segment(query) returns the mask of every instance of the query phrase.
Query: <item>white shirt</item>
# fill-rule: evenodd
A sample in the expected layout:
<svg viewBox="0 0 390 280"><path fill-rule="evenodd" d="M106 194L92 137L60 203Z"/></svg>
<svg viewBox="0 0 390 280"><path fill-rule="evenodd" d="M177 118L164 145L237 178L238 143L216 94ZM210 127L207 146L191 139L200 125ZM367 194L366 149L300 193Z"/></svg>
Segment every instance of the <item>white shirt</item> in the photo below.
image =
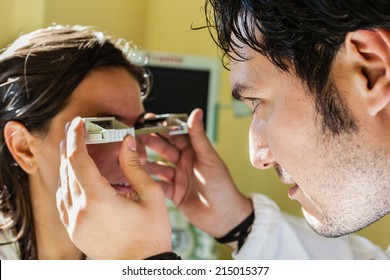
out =
<svg viewBox="0 0 390 280"><path fill-rule="evenodd" d="M334 259L390 259L390 246L385 253L380 247L373 244L368 240L360 236L353 234L337 238L329 238L323 237L315 233L306 223L304 219L281 212L277 205L270 199L263 195L255 194L251 196L255 211L255 218L251 231L239 252L233 252L233 258L241 260L258 259L266 259L270 260L285 259L296 259L300 260L315 259L329 260Z"/></svg>
<svg viewBox="0 0 390 280"><path fill-rule="evenodd" d="M390 259L390 246L386 253L379 247L364 238L354 234L338 238L326 238L318 235L307 225L303 218L299 218L288 214L282 213L276 204L268 198L259 194L251 196L255 210L255 218L252 229L240 251L233 253L233 258L241 260L256 259L267 259L271 260L284 259L296 259L300 260L315 259ZM17 243L4 246L0 246L0 259L20 259ZM11 235L4 232L0 234L0 243L10 239Z"/></svg>

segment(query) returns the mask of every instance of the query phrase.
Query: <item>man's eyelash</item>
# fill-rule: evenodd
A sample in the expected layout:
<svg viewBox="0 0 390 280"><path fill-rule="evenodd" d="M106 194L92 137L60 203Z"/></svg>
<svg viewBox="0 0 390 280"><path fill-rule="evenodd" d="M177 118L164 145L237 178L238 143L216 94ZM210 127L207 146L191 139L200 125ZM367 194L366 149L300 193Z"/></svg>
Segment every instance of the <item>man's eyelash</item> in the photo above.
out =
<svg viewBox="0 0 390 280"><path fill-rule="evenodd" d="M262 99L260 98L246 98L246 101L247 99L250 103L252 107L252 113L254 113L257 107L262 103Z"/></svg>
<svg viewBox="0 0 390 280"><path fill-rule="evenodd" d="M252 98L254 99L250 99L251 102L253 106L257 106L260 102L261 104L261 99L257 98Z"/></svg>

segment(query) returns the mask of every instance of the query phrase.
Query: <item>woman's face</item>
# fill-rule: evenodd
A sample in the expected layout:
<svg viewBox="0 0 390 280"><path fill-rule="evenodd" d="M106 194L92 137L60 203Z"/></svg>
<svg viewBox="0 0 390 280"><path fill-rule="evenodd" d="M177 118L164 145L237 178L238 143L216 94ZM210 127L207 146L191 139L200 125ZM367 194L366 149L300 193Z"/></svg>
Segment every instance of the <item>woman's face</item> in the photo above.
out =
<svg viewBox="0 0 390 280"><path fill-rule="evenodd" d="M130 75L126 69L119 67L109 67L91 71L75 90L72 94L69 105L52 120L49 131L44 137L33 137L32 147L34 155L35 164L37 164L37 171L30 176L30 186L33 197L46 198L50 200L55 204L55 193L59 185L60 145L60 141L65 138L65 125L77 116L86 117L102 117L113 116L119 121L131 127L139 116L143 114L144 110L140 95L140 88L135 78ZM101 144L94 144L88 145L88 149L89 153L94 160L102 175L120 192L128 192L130 189L119 165L118 155L121 142Z"/></svg>

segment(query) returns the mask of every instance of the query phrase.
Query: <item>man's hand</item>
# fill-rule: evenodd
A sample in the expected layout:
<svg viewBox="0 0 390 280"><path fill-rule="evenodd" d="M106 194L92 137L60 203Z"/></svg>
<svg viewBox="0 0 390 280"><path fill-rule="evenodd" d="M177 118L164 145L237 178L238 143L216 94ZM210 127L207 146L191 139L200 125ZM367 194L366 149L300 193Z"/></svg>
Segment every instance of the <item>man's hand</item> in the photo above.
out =
<svg viewBox="0 0 390 280"><path fill-rule="evenodd" d="M159 184L163 187L166 196L174 202L191 223L215 237L221 237L239 224L252 212L253 208L250 200L242 195L237 189L225 165L212 146L204 131L202 120L203 115L201 109L195 109L188 119L189 137L185 135L174 136L164 135L164 137L157 135L142 136L143 143L153 149L172 165L159 162L145 164L148 172L160 178Z"/></svg>
<svg viewBox="0 0 390 280"><path fill-rule="evenodd" d="M133 199L126 198L118 194L100 173L87 151L84 136L84 124L80 118L75 118L72 123L67 133L66 150L62 152L61 165L60 169L61 185L57 192L57 206L62 220L74 244L90 258L95 259L143 259L154 255L172 250L171 239L171 228L168 214L165 204L164 195L159 185L155 183L144 169L137 156L135 139L128 135L122 143L119 159L121 168L134 191Z"/></svg>

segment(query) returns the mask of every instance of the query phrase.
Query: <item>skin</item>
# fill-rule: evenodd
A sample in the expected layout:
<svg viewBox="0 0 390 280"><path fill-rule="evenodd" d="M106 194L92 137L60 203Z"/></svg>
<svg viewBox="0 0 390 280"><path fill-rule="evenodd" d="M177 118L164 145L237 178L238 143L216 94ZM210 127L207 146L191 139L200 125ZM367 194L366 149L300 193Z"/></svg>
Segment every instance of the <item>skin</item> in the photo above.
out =
<svg viewBox="0 0 390 280"><path fill-rule="evenodd" d="M144 166L148 172L160 178L159 185L163 188L165 195L175 203L183 214L196 226L215 237L220 237L224 235L249 215L253 209L251 201L240 193L236 187L225 165L212 146L204 130L202 119L203 115L202 110L196 109L191 114L188 120L189 136L171 136L165 135L167 141L163 141L161 137L154 135L146 135L142 136L143 143L153 149L164 158L175 165L174 167L165 165L160 162L149 162ZM235 206L228 209L222 206L227 200ZM235 242L229 245L235 248L237 244Z"/></svg>
<svg viewBox="0 0 390 280"><path fill-rule="evenodd" d="M172 250L169 220L166 211L162 190L164 190L165 196L171 199L191 222L213 236L219 237L224 235L249 215L253 209L250 200L238 192L226 167L214 150L205 133L202 121L202 110L196 109L189 118L188 123L190 137L180 135L172 137L165 135L166 139L153 135L142 135L143 143L153 149L176 166L164 164L160 162L140 164L138 154L134 153L133 137L128 137L122 144L119 156L120 165L126 177L139 196L136 202L113 195L112 188L107 188L107 182L101 175L86 150L82 124L76 118L67 132L67 150L61 164L61 188L57 192L57 205L61 218L74 242L90 257L96 259L139 259ZM235 206L228 209L221 207L228 198ZM159 177L162 181L155 182L151 180L149 174ZM99 224L104 224L105 231L100 230ZM107 240L107 236L114 236L117 238ZM72 194L71 200L68 197L68 192ZM231 246L235 248L237 244L233 242ZM132 217L130 224L127 217Z"/></svg>
<svg viewBox="0 0 390 280"><path fill-rule="evenodd" d="M390 119L390 84L388 74L390 70L390 35L388 31L378 30L360 30L348 34L332 66L330 79L357 126L357 131L334 135L323 129L321 115L316 111L313 96L301 81L293 74L280 71L264 57L238 42L238 49L248 60L231 63L231 86L236 95L253 109L253 119L249 131L251 161L258 169L276 168L282 181L293 186L289 191L289 196L301 204L308 223L320 234L328 236L339 236L365 227L390 211L390 175L390 136L387 129ZM128 137L121 146L119 161L125 176L139 195L139 203L112 195L113 189L107 187L107 181L101 179L99 171L88 154L83 137L83 126L79 119L74 120L67 134L67 148L61 170L61 192L57 191L57 203L62 219L74 241L90 256L113 258L137 258L170 250L167 220L161 200L161 190L176 203L185 216L196 226L215 237L221 237L245 219L253 210L251 201L239 192L222 160L218 156L207 138L201 123L202 114L200 110L195 110L188 119L189 137L183 136L161 138L156 135L143 136L143 142L173 164L149 163L144 166L148 172L162 179L158 184L152 181L141 164L135 150L135 143L133 137ZM101 232L100 223L107 225L106 229L121 242L107 239L108 233ZM127 223L118 212L133 217L132 223ZM79 206L72 201L81 201ZM72 198L69 202L69 192Z"/></svg>
<svg viewBox="0 0 390 280"><path fill-rule="evenodd" d="M163 193L161 189L144 169L145 155L138 142L133 136L127 136L119 145L117 150L110 144L100 153L101 145L92 145L86 146L84 124L80 117L76 117L71 123L65 136L66 142L61 145L60 186L57 190L56 197L57 208L62 222L65 226L68 234L74 244L91 259L143 259L158 254L172 251L170 222ZM135 80L122 69L115 71L107 71L94 76L94 80L86 84L85 92L95 91L102 94L92 100L81 100L80 104L88 104L86 109L94 108L90 115L101 116L114 115L120 121L132 127L144 110L139 95L140 90ZM131 191L124 189L123 184L131 186ZM90 106L94 101L97 106ZM72 108L79 107L75 104Z"/></svg>
<svg viewBox="0 0 390 280"><path fill-rule="evenodd" d="M335 237L358 230L373 222L388 212L387 198L389 193L387 180L383 180L383 174L388 174L389 166L389 153L384 141L387 137L380 129L385 129L386 124L362 108L367 108L367 95L360 94L365 91L363 80L370 78L363 75L355 76L356 70L351 72L354 56L360 53L351 51L352 44L344 45L337 57L331 75L347 107L358 124L358 132L334 136L323 131L320 117L315 110L313 96L296 76L279 70L268 60L248 47L241 44L240 52L249 59L244 62L232 61L230 78L232 91L254 111L249 131L250 145L250 158L253 165L259 169L275 168L284 183L294 185L289 191L290 198L300 203L307 221L316 232L322 235ZM388 109L381 112L387 115Z"/></svg>
<svg viewBox="0 0 390 280"><path fill-rule="evenodd" d="M32 156L30 160L33 164L33 168L29 172L29 176L37 234L39 259L76 259L82 257L81 253L72 243L59 217L56 207L56 192L59 186L60 142L65 136L65 125L77 116L89 117L94 116L114 116L120 121L130 126L134 124L134 122L144 110L139 94L140 88L137 82L124 68L107 68L99 70L93 70L80 84L72 94L70 104L53 118L48 133L43 136L28 134L27 139ZM102 145L91 145L87 148L102 174L112 185L122 184L129 184L119 165L119 153L121 142ZM132 190L127 187L128 191Z"/></svg>

